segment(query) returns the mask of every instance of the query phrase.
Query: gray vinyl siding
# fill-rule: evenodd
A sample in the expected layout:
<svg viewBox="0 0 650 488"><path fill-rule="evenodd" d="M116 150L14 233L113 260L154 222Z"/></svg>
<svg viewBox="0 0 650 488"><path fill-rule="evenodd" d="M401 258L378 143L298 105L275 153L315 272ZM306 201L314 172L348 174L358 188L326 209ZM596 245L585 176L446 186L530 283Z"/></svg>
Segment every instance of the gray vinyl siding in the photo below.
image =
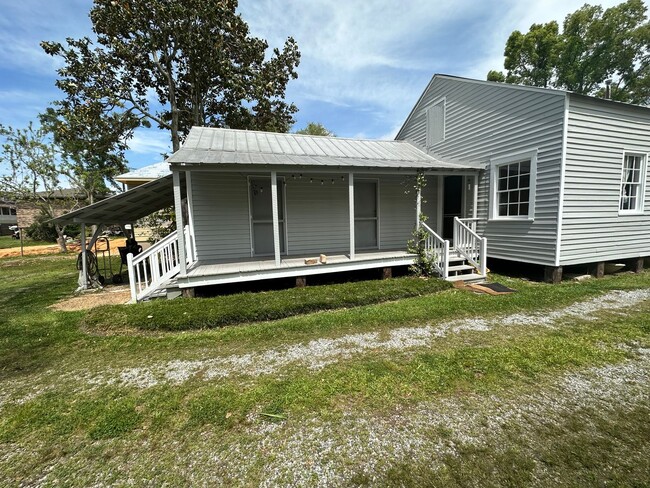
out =
<svg viewBox="0 0 650 488"><path fill-rule="evenodd" d="M480 220L477 231L488 239L488 255L492 257L548 265L555 265L557 240L565 94L556 92L435 76L396 138L410 141L430 154L444 160L456 160L481 163L488 169L480 172L478 216ZM538 150L534 221L488 220L490 199L489 190L489 164L491 160L531 150ZM426 148L426 109L442 97L446 97L445 140ZM471 215L471 205L467 205L467 215Z"/></svg>
<svg viewBox="0 0 650 488"><path fill-rule="evenodd" d="M195 241L198 261L213 261L232 260L251 257L248 191L248 183L245 175L203 172L192 172L192 191Z"/></svg>
<svg viewBox="0 0 650 488"><path fill-rule="evenodd" d="M286 174L282 176L285 182L287 246L288 256L307 256L321 254L347 254L350 246L348 192L348 174L309 174L301 178ZM250 258L250 233L247 176L238 174L213 173L205 172L193 172L192 189L195 239L199 261L210 262ZM413 189L414 177L359 175L356 180L369 179L379 182L379 245L382 250L406 249L406 244L412 233L416 219L416 197ZM436 225L434 208L437 204L437 185L435 177L429 177L430 182L422 195L427 203L423 204L424 212L430 206L431 214L430 225Z"/></svg>
<svg viewBox="0 0 650 488"><path fill-rule="evenodd" d="M341 175L310 175L294 178L290 175L286 176L286 186L288 249L289 255L306 255L324 253L335 253L339 254L348 253L350 248L349 230L348 183L347 175L341 180Z"/></svg>
<svg viewBox="0 0 650 488"><path fill-rule="evenodd" d="M587 99L583 97L571 96L570 101L565 174L564 203L561 242L561 264L565 265L606 261L645 256L650 256L650 201L647 190L648 176L646 171L646 187L644 211L642 215L619 215L619 203L624 151L647 154L650 150L650 118L648 109Z"/></svg>

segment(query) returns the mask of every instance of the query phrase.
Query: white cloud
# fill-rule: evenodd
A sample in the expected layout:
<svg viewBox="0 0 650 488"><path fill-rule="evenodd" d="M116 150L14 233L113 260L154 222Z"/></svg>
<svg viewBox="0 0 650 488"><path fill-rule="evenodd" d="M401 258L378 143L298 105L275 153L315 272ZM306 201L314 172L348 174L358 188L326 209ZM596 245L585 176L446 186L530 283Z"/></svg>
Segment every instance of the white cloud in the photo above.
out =
<svg viewBox="0 0 650 488"><path fill-rule="evenodd" d="M267 39L271 47L281 48L287 36L295 37L302 55L298 79L289 84L286 97L299 107L297 128L309 121L321 122L340 136L393 137L434 72L483 79L490 69L503 69L503 48L509 35L515 29L526 31L532 23L559 21L582 5L585 0L542 0L535 2L516 0L403 0L367 0L363 2L334 0L240 0L240 12L254 35ZM40 40L64 41L66 37L93 36L88 15L93 0L21 0L3 3L0 19L0 120L17 126L35 118L51 101L62 95L53 87L59 61L44 54L39 45ZM148 163L158 161L160 153L171 151L167 133L153 129L136 131L129 157ZM606 8L623 0L598 0ZM155 94L148 93L150 101L156 100Z"/></svg>
<svg viewBox="0 0 650 488"><path fill-rule="evenodd" d="M132 139L128 143L131 152L138 154L149 154L156 153L158 156L158 160L160 160L160 154L167 153L171 153L171 146L169 133L165 131L161 131L153 129L138 129L135 133Z"/></svg>
<svg viewBox="0 0 650 488"><path fill-rule="evenodd" d="M0 17L0 63L19 71L28 71L33 74L48 75L54 75L55 70L62 65L60 60L53 58L45 53L40 46L40 42L44 40L64 41L66 37L79 37L92 34L87 13L92 5L91 0L71 0L51 2L44 2L40 0L22 0L18 2L5 2L2 7L2 17Z"/></svg>

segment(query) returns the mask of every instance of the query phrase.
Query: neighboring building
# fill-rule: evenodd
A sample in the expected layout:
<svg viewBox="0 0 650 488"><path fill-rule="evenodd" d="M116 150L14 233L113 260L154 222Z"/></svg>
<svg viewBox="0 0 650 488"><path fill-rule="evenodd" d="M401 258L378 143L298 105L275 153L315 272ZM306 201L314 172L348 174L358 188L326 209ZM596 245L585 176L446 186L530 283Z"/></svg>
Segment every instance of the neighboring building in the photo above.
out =
<svg viewBox="0 0 650 488"><path fill-rule="evenodd" d="M126 191L131 190L141 185L158 179L166 176L170 176L171 172L168 162L160 162L133 170L115 177L115 180L121 183ZM145 221L139 222L135 226L135 237L138 242L142 242L146 246L145 242L151 242L155 240L154 233L148 225L149 222Z"/></svg>
<svg viewBox="0 0 650 488"><path fill-rule="evenodd" d="M24 229L29 227L41 216L44 203L41 199L46 199L48 206L52 207L55 216L59 217L77 208L81 208L86 202L84 193L76 189L58 189L60 190L36 192L36 197L39 199L19 201L16 202L16 208L17 224L19 228Z"/></svg>
<svg viewBox="0 0 650 488"><path fill-rule="evenodd" d="M428 215L426 244L440 275L447 279L484 279L487 257L544 265L550 281L560 280L563 266L592 263L600 274L605 261L632 260L638 270L650 252L650 210L646 210L647 155L650 151L650 109L560 91L435 75L397 135L397 141L374 141L193 127L182 148L166 160L173 173L65 217L90 224L122 221L174 203L179 227L184 229L137 258L132 268L135 300L169 287L166 282L174 277L173 287L190 292L196 286L294 276L301 283L311 274L382 267L388 275L391 267L409 264L414 258L405 251L420 212ZM427 183L421 194L413 189L416 175L422 174ZM327 264L312 264L312 256L327 255ZM187 219L178 211L187 200ZM142 269L153 270L154 276L141 276ZM153 260L145 267L136 264L147 259Z"/></svg>
<svg viewBox="0 0 650 488"><path fill-rule="evenodd" d="M13 232L8 228L11 226L15 226L17 223L16 208L15 203L8 200L0 199L0 235L9 235Z"/></svg>
<svg viewBox="0 0 650 488"><path fill-rule="evenodd" d="M171 174L171 171L167 162L160 162L133 170L115 177L115 180L123 184L124 190L130 190L140 185Z"/></svg>

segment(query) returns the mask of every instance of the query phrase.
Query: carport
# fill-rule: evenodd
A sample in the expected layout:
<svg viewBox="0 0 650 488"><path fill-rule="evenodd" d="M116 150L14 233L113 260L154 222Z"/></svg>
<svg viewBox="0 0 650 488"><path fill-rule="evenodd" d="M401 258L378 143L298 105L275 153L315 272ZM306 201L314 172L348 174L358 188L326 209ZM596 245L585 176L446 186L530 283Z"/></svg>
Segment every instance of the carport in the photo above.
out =
<svg viewBox="0 0 650 488"><path fill-rule="evenodd" d="M92 248L105 227L111 225L117 225L121 227L125 235L129 237L127 226L131 227L131 233L130 237L134 237L134 223L138 220L164 208L174 206L174 186L171 174L141 185L133 189L113 196L64 215L52 220L64 224L81 224L81 236L85 237L87 226L97 226L90 241L82 240L82 269L85 279L80 287L85 290L88 286L88 253ZM178 181L181 197L185 196L185 185Z"/></svg>

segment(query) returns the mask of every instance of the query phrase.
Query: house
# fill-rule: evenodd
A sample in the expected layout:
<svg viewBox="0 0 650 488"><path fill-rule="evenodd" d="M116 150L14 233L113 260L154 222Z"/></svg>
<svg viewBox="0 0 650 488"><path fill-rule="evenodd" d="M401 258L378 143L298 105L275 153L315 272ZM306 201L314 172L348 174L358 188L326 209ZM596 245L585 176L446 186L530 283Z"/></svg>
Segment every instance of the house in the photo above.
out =
<svg viewBox="0 0 650 488"><path fill-rule="evenodd" d="M65 188L46 191L36 191L30 199L18 200L16 203L17 224L19 228L26 229L43 217L45 207L55 216L61 216L70 211L71 208L76 208L80 207L87 202L86 195L82 190L70 188ZM100 198L106 197L102 195Z"/></svg>
<svg viewBox="0 0 650 488"><path fill-rule="evenodd" d="M9 200L4 199L0 197L0 235L11 235L12 231L8 228L17 224L16 207L15 203Z"/></svg>
<svg viewBox="0 0 650 488"><path fill-rule="evenodd" d="M633 260L633 268L641 269L644 256L650 256L650 210L646 196L648 154L650 150L650 109L564 91L467 79L435 74L398 133L397 139L410 141L422 150L442 160L456 159L481 165L484 169L479 186L477 232L488 239L488 257L535 264L546 267L548 280L561 280L562 268L571 265L593 264L600 275L606 261Z"/></svg>
<svg viewBox="0 0 650 488"><path fill-rule="evenodd" d="M118 175L114 178L117 182L122 183L123 190L130 190L145 183L158 179L171 174L168 162L163 161L140 168L132 170L126 173Z"/></svg>
<svg viewBox="0 0 650 488"><path fill-rule="evenodd" d="M650 144L650 109L554 90L435 75L414 107L394 141L363 140L193 127L182 148L166 160L172 173L62 218L87 224L128 222L173 203L176 209L178 231L130 262L133 299L140 300L164 290L191 296L195 287L293 276L299 284L312 274L378 268L389 274L392 267L410 264L414 257L406 252L406 243L418 225L427 233L426 246L441 277L452 280L485 279L487 258L496 258L545 266L549 281L560 281L563 266L591 263L599 275L606 260L632 260L639 270L644 256L650 256L650 215L645 210L646 165ZM417 175L427 182L423 189L413 189ZM422 213L430 218L423 224L417 217Z"/></svg>

